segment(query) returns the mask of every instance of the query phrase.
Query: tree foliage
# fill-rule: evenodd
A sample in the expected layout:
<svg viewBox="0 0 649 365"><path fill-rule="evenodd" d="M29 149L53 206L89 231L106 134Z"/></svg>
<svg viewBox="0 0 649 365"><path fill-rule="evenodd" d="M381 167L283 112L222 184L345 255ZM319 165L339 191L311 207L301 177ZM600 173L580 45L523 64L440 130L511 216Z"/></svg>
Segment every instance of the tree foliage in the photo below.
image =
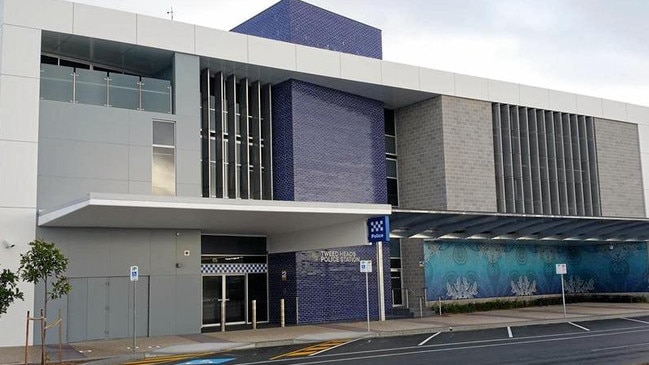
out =
<svg viewBox="0 0 649 365"><path fill-rule="evenodd" d="M12 303L17 299L23 300L23 293L19 289L17 285L19 279L18 275L7 269L3 269L0 273L0 315L6 313L11 303Z"/></svg>
<svg viewBox="0 0 649 365"><path fill-rule="evenodd" d="M48 242L41 239L37 239L29 243L31 249L27 252L21 255L19 272L21 278L25 281L35 284L43 280L44 285L44 309L45 315L47 318L47 304L50 299L57 299L67 294L70 290L70 286L67 277L64 275L67 269L68 260L53 242ZM51 281L51 290L49 285Z"/></svg>

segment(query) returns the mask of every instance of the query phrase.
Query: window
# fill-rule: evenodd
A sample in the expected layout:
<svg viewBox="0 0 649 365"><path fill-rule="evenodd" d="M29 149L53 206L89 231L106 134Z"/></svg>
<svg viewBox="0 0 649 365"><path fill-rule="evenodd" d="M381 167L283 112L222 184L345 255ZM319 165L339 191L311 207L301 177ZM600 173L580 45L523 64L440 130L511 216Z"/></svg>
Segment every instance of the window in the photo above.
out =
<svg viewBox="0 0 649 365"><path fill-rule="evenodd" d="M153 143L152 166L152 193L155 195L176 195L175 158L175 125L173 122L159 121L153 121Z"/></svg>
<svg viewBox="0 0 649 365"><path fill-rule="evenodd" d="M396 139L395 116L393 110L385 110L385 139L386 167L387 193L388 203L394 206L398 206L398 195L397 172L397 160Z"/></svg>

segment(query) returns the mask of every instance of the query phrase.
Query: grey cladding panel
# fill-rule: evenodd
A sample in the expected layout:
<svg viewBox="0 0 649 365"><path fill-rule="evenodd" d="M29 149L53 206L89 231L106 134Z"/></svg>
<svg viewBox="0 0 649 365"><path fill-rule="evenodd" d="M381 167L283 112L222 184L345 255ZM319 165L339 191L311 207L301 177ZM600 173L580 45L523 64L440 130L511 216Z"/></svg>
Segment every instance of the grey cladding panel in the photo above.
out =
<svg viewBox="0 0 649 365"><path fill-rule="evenodd" d="M176 334L175 329L175 322L171 319L172 313L176 313L177 309L175 304L176 302L176 276L170 275L151 276L150 287L151 299L150 306L150 336L159 336ZM200 306L191 309L193 312L200 313Z"/></svg>
<svg viewBox="0 0 649 365"><path fill-rule="evenodd" d="M176 334L183 334L196 333L200 332L202 317L202 279L201 275L180 275L176 277L176 286L175 290L176 298L176 309L175 313L176 321ZM200 310L195 309L200 308Z"/></svg>
<svg viewBox="0 0 649 365"><path fill-rule="evenodd" d="M597 159L599 170L599 187L602 215L607 216L630 217L644 217L645 213L638 130L637 125L633 124L602 119L595 119L595 133L597 153Z"/></svg>

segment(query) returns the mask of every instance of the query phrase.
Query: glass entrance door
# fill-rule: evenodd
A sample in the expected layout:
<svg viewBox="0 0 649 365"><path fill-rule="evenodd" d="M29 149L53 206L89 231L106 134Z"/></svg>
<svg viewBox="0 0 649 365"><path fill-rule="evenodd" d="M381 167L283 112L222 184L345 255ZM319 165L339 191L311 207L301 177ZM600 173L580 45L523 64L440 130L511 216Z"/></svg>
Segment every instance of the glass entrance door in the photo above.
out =
<svg viewBox="0 0 649 365"><path fill-rule="evenodd" d="M225 302L225 324L246 322L246 275L216 275L214 276L203 276L203 326L217 326L221 324L221 304Z"/></svg>

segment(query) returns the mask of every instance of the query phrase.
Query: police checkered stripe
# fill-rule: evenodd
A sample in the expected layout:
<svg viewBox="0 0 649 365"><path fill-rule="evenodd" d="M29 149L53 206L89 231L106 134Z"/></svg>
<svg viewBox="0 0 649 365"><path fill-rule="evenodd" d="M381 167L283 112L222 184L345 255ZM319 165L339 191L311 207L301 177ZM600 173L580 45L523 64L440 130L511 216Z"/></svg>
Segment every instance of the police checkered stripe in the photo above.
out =
<svg viewBox="0 0 649 365"><path fill-rule="evenodd" d="M369 222L370 224L370 232L372 233L379 232L383 232L384 230L384 221L382 220L375 220Z"/></svg>
<svg viewBox="0 0 649 365"><path fill-rule="evenodd" d="M201 264L201 274L217 274L240 273L267 273L267 264L255 263L237 263L233 264Z"/></svg>

